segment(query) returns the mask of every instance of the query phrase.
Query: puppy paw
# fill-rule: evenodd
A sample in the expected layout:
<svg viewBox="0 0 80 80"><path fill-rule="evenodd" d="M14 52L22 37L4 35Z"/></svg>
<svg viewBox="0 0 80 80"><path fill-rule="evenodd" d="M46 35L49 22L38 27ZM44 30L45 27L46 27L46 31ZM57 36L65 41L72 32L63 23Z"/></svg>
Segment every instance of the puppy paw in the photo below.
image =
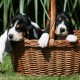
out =
<svg viewBox="0 0 80 80"><path fill-rule="evenodd" d="M68 35L66 39L67 41L72 42L76 42L77 41L77 37L74 35Z"/></svg>
<svg viewBox="0 0 80 80"><path fill-rule="evenodd" d="M47 46L49 39L49 34L47 33L43 33L38 42L40 47L42 48L47 47Z"/></svg>

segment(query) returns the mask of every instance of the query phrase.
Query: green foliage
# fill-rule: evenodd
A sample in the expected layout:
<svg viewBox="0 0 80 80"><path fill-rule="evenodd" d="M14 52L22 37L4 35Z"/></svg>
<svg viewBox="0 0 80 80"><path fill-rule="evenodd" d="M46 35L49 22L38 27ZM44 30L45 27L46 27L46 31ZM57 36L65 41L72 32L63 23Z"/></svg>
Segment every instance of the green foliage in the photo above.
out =
<svg viewBox="0 0 80 80"><path fill-rule="evenodd" d="M65 0L64 2L64 6L63 11L65 12L66 11L66 7L68 0Z"/></svg>
<svg viewBox="0 0 80 80"><path fill-rule="evenodd" d="M38 0L34 0L35 12L35 20L38 25Z"/></svg>
<svg viewBox="0 0 80 80"><path fill-rule="evenodd" d="M4 11L3 9L4 12L3 13L4 25L4 31L6 28L8 16L8 12L10 3L10 0L3 0Z"/></svg>
<svg viewBox="0 0 80 80"><path fill-rule="evenodd" d="M44 30L46 25L45 26L46 21L45 23L46 19L45 21L45 16L47 16L47 19L50 20L50 18L48 14L49 6L49 0L44 0L44 2L41 0L40 1L43 7L44 12L43 10L43 22ZM46 9L47 6L47 11Z"/></svg>
<svg viewBox="0 0 80 80"><path fill-rule="evenodd" d="M39 12L40 8L39 5L40 3L42 8L43 8L41 12L43 13L41 13L43 17L42 20L41 18L42 24L39 26L43 26L41 27L45 28L46 19L50 20L49 16L48 15L49 8L50 2L50 0L21 0L17 1L18 0L14 1L16 0L0 0L0 9L3 9L2 15L3 13L3 18L4 24L3 22L4 29L3 27L4 30L4 32L7 27L8 20L10 20L16 13L20 12L21 13L25 12L28 13L27 10L28 12L28 8L27 8L31 3L33 1L34 7L31 8L34 9L34 13L31 13L35 15L32 15L36 17L34 18L36 23L39 23L40 19L39 21L39 14L40 10ZM79 26L80 24L77 18L77 16L75 12L76 12L77 6L78 8L80 4L80 0L66 0L62 1L56 0L57 4L57 12L60 12L65 11L69 13L71 15L73 24L75 27L75 29L79 29ZM17 6L17 10L16 7L15 6ZM16 2L17 4L14 3Z"/></svg>
<svg viewBox="0 0 80 80"><path fill-rule="evenodd" d="M19 5L20 3L19 7L19 11L20 13L24 13L24 1L26 0L20 0Z"/></svg>

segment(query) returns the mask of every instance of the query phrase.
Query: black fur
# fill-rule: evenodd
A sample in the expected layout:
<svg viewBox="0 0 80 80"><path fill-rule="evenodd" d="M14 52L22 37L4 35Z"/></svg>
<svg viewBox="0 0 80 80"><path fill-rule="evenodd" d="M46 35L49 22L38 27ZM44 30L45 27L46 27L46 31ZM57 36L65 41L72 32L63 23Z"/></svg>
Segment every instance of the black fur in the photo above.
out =
<svg viewBox="0 0 80 80"><path fill-rule="evenodd" d="M30 18L26 15L19 14L13 18L10 22L8 29L9 31L11 22L13 24L18 20L20 21L17 23L23 27L17 28L16 27L16 31L19 32L24 32L25 34L25 36L24 37L28 39L39 39L41 35L41 33L40 29L35 27L35 26L31 24L31 22ZM36 34L38 36L33 35ZM35 29L35 34L34 32Z"/></svg>
<svg viewBox="0 0 80 80"><path fill-rule="evenodd" d="M66 12L62 12L59 14L57 14L55 25L55 27L56 29L58 25L63 21L64 21L64 23L67 27L69 35L70 34L75 34L73 32L73 28L71 20L71 18ZM48 24L47 29L46 27L45 33L50 33L50 24ZM55 39L57 39L57 35L55 33ZM63 19L59 20L60 16L62 18ZM67 17L69 21L66 21L66 19Z"/></svg>
<svg viewBox="0 0 80 80"><path fill-rule="evenodd" d="M61 13L57 15L56 22L56 27L58 25L63 21L64 21L64 23L67 27L69 34L73 34L73 28L71 20L71 17L65 12L61 12ZM66 21L66 18L70 19L68 20L70 21ZM62 20L59 20L60 16L62 19Z"/></svg>

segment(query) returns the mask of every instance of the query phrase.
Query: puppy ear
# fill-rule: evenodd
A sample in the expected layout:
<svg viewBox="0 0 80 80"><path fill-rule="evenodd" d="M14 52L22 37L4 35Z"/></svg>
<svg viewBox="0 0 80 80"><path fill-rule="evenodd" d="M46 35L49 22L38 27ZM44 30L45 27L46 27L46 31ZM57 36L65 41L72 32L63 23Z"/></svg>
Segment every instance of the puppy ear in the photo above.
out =
<svg viewBox="0 0 80 80"><path fill-rule="evenodd" d="M13 19L17 18L18 19L23 20L26 25L27 26L31 24L31 20L27 15L23 13L20 13L16 15Z"/></svg>
<svg viewBox="0 0 80 80"><path fill-rule="evenodd" d="M33 34L32 31L31 19L26 15L24 15L24 16L26 20L26 32L27 36L26 34L27 38L30 38L31 34Z"/></svg>
<svg viewBox="0 0 80 80"><path fill-rule="evenodd" d="M18 14L24 16L24 20L27 26L31 24L31 20L27 15L23 13L20 13Z"/></svg>
<svg viewBox="0 0 80 80"><path fill-rule="evenodd" d="M26 15L24 15L24 16L26 20L25 19L26 23L26 27L27 26L31 25L31 19Z"/></svg>
<svg viewBox="0 0 80 80"><path fill-rule="evenodd" d="M13 48L9 40L7 39L5 46L6 46L5 49L6 52L10 52L14 49Z"/></svg>
<svg viewBox="0 0 80 80"><path fill-rule="evenodd" d="M33 29L34 36L37 40L38 38L38 33L36 32L39 32L35 29Z"/></svg>

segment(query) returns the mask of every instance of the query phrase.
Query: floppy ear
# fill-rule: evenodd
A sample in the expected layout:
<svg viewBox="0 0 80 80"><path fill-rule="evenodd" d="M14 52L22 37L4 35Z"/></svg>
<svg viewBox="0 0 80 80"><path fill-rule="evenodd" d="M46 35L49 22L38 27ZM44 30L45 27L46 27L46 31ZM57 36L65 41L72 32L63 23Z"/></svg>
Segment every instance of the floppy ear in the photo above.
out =
<svg viewBox="0 0 80 80"><path fill-rule="evenodd" d="M8 35L9 27L7 30L7 39L5 45L5 50L6 52L10 52L14 49L13 48L11 44L11 41L8 40Z"/></svg>
<svg viewBox="0 0 80 80"><path fill-rule="evenodd" d="M33 33L32 34L33 30L32 32L32 27L33 26L30 25L26 26L26 38L28 38L29 40L30 37Z"/></svg>
<svg viewBox="0 0 80 80"><path fill-rule="evenodd" d="M74 31L74 27L72 23L71 17L70 16L70 21L69 30L69 34L74 34L73 29Z"/></svg>
<svg viewBox="0 0 80 80"><path fill-rule="evenodd" d="M13 18L17 17L15 18L22 20L23 20L26 25L27 26L31 24L31 20L27 15L23 13L20 13L18 14Z"/></svg>
<svg viewBox="0 0 80 80"><path fill-rule="evenodd" d="M31 19L26 15L24 15L25 19L26 27L26 34L28 39L31 35L32 33L33 35L32 30Z"/></svg>
<svg viewBox="0 0 80 80"><path fill-rule="evenodd" d="M33 29L33 33L35 38L38 39L38 30L37 29Z"/></svg>
<svg viewBox="0 0 80 80"><path fill-rule="evenodd" d="M24 15L26 23L26 27L27 26L31 25L31 19L26 15Z"/></svg>
<svg viewBox="0 0 80 80"><path fill-rule="evenodd" d="M74 30L72 23L70 26L69 33L70 34L74 34L73 30Z"/></svg>
<svg viewBox="0 0 80 80"><path fill-rule="evenodd" d="M9 40L7 39L5 46L6 46L5 49L6 52L10 52L14 49L13 48Z"/></svg>

